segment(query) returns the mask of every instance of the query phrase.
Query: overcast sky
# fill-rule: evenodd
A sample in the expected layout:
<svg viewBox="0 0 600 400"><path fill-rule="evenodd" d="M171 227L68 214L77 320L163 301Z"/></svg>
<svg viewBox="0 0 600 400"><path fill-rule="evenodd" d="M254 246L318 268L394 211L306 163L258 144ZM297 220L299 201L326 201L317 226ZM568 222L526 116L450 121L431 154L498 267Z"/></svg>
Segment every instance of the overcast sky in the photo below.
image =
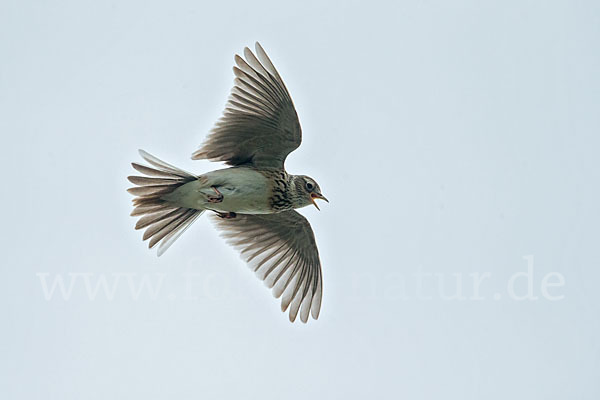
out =
<svg viewBox="0 0 600 400"><path fill-rule="evenodd" d="M405 398L410 399L600 399L600 190L600 161L600 4L593 1L461 1L335 2L185 1L5 1L0 2L0 114L3 222L0 297L0 398L13 399ZM320 320L291 324L272 295L218 235L209 218L203 216L159 259L133 227L127 178L139 147L173 164L199 174L223 166L189 159L220 115L233 81L233 55L259 40L284 79L296 105L303 130L303 144L285 163L289 172L314 176L331 203L300 211L311 221L320 251L324 278L324 294Z"/></svg>

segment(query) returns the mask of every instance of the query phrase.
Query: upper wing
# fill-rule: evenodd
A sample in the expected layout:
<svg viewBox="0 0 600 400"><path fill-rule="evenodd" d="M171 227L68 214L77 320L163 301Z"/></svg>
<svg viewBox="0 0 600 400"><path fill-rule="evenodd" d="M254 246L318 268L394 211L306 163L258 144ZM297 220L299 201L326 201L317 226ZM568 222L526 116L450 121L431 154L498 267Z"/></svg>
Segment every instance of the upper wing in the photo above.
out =
<svg viewBox="0 0 600 400"><path fill-rule="evenodd" d="M234 85L223 115L218 121L203 145L192 155L192 159L208 159L214 161L223 161L231 165L250 164L259 167L272 167L282 169L285 159L289 153L298 148L301 142L301 129L296 111L290 96L281 78L265 52L257 41L256 50L258 59L247 46L244 50L245 60L236 54L235 59L237 66L233 68L235 76Z"/></svg>
<svg viewBox="0 0 600 400"><path fill-rule="evenodd" d="M295 210L275 214L251 215L237 214L236 218L228 219L214 217L218 227L224 231L223 235L230 244L241 251L241 255L258 276L269 288L273 288L273 295L278 298L283 294L281 306L284 312L290 305L289 318L293 323L299 311L302 322L307 322L309 312L315 320L319 316L322 294L322 276L319 256L313 232L308 221Z"/></svg>

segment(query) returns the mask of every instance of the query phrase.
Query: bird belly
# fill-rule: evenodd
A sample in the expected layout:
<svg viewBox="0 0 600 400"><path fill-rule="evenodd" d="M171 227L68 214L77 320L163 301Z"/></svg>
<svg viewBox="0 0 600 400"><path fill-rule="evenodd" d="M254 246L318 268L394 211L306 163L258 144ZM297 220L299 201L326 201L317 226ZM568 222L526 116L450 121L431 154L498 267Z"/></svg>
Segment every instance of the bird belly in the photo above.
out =
<svg viewBox="0 0 600 400"><path fill-rule="evenodd" d="M175 203L180 206L198 209L206 209L225 213L230 212L245 214L265 214L273 212L270 204L271 186L267 178L259 172L249 168L237 167L213 171L200 176L198 180L184 185L164 199ZM218 201L212 201L208 199L218 197L222 194L222 199Z"/></svg>

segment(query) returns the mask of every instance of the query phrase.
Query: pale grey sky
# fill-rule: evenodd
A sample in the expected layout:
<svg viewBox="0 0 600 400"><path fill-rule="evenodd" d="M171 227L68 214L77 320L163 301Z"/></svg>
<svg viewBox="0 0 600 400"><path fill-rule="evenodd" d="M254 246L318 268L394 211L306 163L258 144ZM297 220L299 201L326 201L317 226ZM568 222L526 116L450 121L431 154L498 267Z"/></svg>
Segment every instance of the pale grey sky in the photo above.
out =
<svg viewBox="0 0 600 400"><path fill-rule="evenodd" d="M597 399L600 395L600 264L599 241L600 3L592 1L510 1L288 2L22 1L0 1L0 128L3 144L3 209L0 350L0 397L8 399L315 398L500 399ZM303 145L287 159L288 171L313 176L332 203L301 211L313 224L323 263L324 295L320 320L290 324L271 294L218 235L208 218L200 218L160 260L133 228L127 178L139 147L188 171L203 172L220 166L189 159L220 115L233 80L233 55L258 40L266 48L295 101L304 133ZM66 292L50 290L62 278Z"/></svg>

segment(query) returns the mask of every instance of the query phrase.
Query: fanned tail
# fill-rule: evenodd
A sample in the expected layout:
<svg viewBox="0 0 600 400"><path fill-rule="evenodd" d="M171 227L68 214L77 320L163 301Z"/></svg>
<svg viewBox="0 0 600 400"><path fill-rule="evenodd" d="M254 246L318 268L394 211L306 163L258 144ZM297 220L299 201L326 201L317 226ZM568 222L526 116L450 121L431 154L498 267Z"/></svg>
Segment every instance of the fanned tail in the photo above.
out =
<svg viewBox="0 0 600 400"><path fill-rule="evenodd" d="M204 211L190 208L180 207L163 199L163 197L171 193L180 186L197 179L197 176L182 170L156 158L143 150L138 150L141 156L150 166L132 163L133 168L145 176L129 176L128 180L137 186L128 189L128 192L136 196L133 200L134 209L130 215L140 217L136 224L135 229L145 229L143 240L150 239L149 248L154 247L159 241L158 256L164 253Z"/></svg>

